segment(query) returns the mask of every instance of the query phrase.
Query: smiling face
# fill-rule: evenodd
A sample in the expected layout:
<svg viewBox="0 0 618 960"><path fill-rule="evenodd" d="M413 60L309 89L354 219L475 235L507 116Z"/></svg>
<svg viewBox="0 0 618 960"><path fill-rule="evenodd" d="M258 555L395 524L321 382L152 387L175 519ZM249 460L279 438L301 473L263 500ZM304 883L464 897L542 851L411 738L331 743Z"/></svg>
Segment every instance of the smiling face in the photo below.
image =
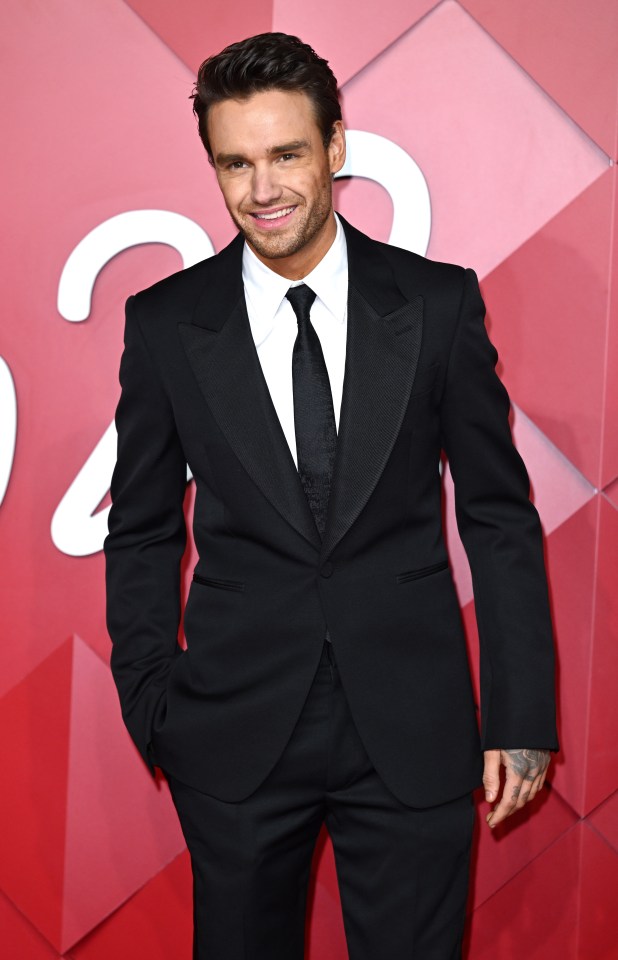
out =
<svg viewBox="0 0 618 960"><path fill-rule="evenodd" d="M341 122L337 120L329 146L324 147L311 100L305 93L275 90L255 94L244 100L224 100L213 105L208 116L208 131L217 179L230 216L258 257L273 270L290 279L302 279L322 258L334 240L336 229L332 203L332 175L341 169L345 160L345 137Z"/></svg>

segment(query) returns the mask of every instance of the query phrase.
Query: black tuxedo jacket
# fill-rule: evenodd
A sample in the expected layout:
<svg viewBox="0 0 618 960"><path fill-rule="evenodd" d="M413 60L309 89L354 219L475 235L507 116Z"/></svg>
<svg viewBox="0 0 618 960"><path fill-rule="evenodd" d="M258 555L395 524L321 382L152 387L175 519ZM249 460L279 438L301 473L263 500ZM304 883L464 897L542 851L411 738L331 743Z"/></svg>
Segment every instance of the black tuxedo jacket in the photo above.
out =
<svg viewBox="0 0 618 960"><path fill-rule="evenodd" d="M508 396L495 371L496 353L485 332L483 303L474 271L428 259L369 239L342 219L348 248L349 292L345 379L326 530L321 540L261 370L246 311L241 272L243 238L239 235L219 254L171 276L128 299L117 412L118 456L111 487L112 505L105 543L108 629L112 640L111 666L127 728L153 775L153 763L192 786L227 801L242 800L260 784L281 754L311 685L328 627L351 711L370 758L387 786L403 803L423 807L449 800L481 784L482 749L518 747L556 748L553 645L539 518L530 502L527 472L511 440ZM481 722L479 731L461 620L443 536L440 465L441 449L448 455L455 484L458 525L471 567L481 647ZM193 534L199 558L184 611L186 651L177 642L181 609L180 564L186 540L183 506L188 463L196 482Z"/></svg>

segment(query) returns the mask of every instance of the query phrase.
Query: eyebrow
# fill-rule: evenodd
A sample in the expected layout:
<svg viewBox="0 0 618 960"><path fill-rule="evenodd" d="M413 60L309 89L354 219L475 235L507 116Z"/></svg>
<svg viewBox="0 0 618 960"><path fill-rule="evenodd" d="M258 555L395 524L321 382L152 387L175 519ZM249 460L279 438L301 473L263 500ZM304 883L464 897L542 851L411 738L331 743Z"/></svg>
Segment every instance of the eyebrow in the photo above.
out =
<svg viewBox="0 0 618 960"><path fill-rule="evenodd" d="M267 152L268 156L275 156L308 148L311 144L306 140L296 140L286 144L270 147ZM234 162L246 160L241 154L229 154L221 153L216 155L216 161L218 165L225 165Z"/></svg>
<svg viewBox="0 0 618 960"><path fill-rule="evenodd" d="M268 155L278 155L284 153L293 152L304 148L308 148L310 145L309 141L303 140L298 140L279 146L272 147L268 151Z"/></svg>

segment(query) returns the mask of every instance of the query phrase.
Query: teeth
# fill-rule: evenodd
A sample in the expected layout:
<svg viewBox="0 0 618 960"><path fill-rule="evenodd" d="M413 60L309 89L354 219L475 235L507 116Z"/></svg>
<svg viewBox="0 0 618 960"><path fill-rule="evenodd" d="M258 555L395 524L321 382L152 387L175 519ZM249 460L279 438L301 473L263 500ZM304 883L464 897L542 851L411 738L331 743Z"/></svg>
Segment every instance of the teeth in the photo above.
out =
<svg viewBox="0 0 618 960"><path fill-rule="evenodd" d="M291 207L271 214L255 214L256 218L260 219L271 220L280 218L289 214L295 207Z"/></svg>

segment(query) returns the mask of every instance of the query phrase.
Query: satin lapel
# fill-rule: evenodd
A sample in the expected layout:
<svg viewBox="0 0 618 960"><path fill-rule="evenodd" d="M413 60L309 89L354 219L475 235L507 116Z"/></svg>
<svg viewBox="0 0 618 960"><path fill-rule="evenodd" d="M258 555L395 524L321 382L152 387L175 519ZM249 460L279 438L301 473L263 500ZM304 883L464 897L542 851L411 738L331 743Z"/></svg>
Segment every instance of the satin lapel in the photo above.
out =
<svg viewBox="0 0 618 960"><path fill-rule="evenodd" d="M376 244L354 229L341 218L345 227L349 266L348 326L344 383L335 461L321 555L322 562L331 553L362 511L380 478L397 437L409 400L420 352L423 314L423 299L420 295L410 300L406 299L397 286L389 266Z"/></svg>
<svg viewBox="0 0 618 960"><path fill-rule="evenodd" d="M212 414L233 450L249 475L280 514L313 545L320 548L321 539L303 489L297 469L268 390L252 336L242 288L241 295L223 322L218 317L217 326L205 327L207 313L197 309L196 316L203 322L179 323L178 327L183 346L198 384Z"/></svg>

